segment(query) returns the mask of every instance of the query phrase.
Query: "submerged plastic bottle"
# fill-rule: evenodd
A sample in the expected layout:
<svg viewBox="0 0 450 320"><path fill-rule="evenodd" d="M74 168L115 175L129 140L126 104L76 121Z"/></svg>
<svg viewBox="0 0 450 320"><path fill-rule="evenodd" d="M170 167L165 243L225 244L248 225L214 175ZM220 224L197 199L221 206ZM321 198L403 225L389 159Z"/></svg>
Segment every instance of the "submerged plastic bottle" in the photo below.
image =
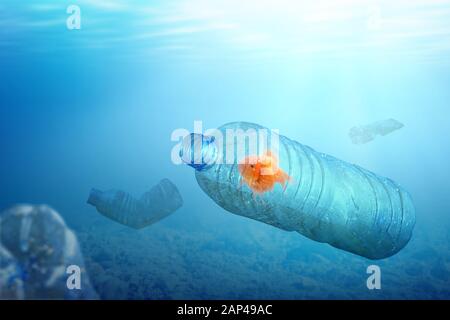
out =
<svg viewBox="0 0 450 320"><path fill-rule="evenodd" d="M405 190L392 180L375 174L358 166L316 151L311 148L269 130L259 125L245 122L232 122L217 129L218 135L205 136L198 134L192 134L183 139L180 156L184 162L196 169L195 175L198 183L205 193L224 209L232 213L260 221L287 231L295 231L315 241L324 242L336 247L370 259L380 259L388 257L398 252L409 242L415 222L415 210L410 196ZM257 140L258 149L263 146L278 154L279 167L291 177L284 187L280 184L276 184L274 189L257 196L243 182L238 167L241 157L237 156L239 146L248 157L253 151L248 140L230 139L227 134L239 131L244 132L269 132L269 139L279 143L270 145L265 141ZM232 151L234 157L229 157Z"/></svg>
<svg viewBox="0 0 450 320"><path fill-rule="evenodd" d="M136 199L128 193L120 190L115 190L101 191L96 189L92 189L86 202L96 207L100 213L109 218L124 225L137 229L140 229L152 224L170 215L183 205L183 200L176 186L169 179L163 179L156 185L152 187L150 191L144 193L140 199Z"/></svg>

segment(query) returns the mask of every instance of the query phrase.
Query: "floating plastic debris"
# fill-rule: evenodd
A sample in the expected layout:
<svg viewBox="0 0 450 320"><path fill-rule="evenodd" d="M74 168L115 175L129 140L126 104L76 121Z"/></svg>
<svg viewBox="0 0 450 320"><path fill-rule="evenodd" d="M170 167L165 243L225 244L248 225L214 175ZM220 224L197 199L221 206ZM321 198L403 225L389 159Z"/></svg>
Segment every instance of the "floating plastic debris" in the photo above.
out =
<svg viewBox="0 0 450 320"><path fill-rule="evenodd" d="M386 258L398 252L409 242L415 222L415 210L409 194L394 181L377 175L356 165L350 164L291 140L256 124L241 122L235 122L221 126L214 135L215 139L197 134L191 134L184 139L180 153L182 160L194 168L197 181L205 193L219 205L230 212L266 223L288 231L296 231L311 239L372 259ZM264 183L267 188L251 188L247 177L243 178L244 168L241 160L254 155L255 148L261 156L269 149L277 160L268 168L269 176L262 174L262 163L258 160L250 168L254 170L252 184ZM256 146L251 146L252 137L256 137ZM270 135L260 134L265 131ZM266 136L266 141L259 138ZM270 174L276 178L271 180ZM241 157L235 156L241 152Z"/></svg>
<svg viewBox="0 0 450 320"><path fill-rule="evenodd" d="M18 264L18 263L8 250L6 250L0 243L0 299L24 299L24 282L25 278L23 273Z"/></svg>
<svg viewBox="0 0 450 320"><path fill-rule="evenodd" d="M111 219L124 225L137 229L143 228L156 222L166 217L174 212L183 205L183 200L176 186L169 179L163 179L149 191L142 195L142 197L138 200L134 198L129 194L120 190L111 190L103 192L96 189L92 189L87 202L97 208L98 212Z"/></svg>
<svg viewBox="0 0 450 320"><path fill-rule="evenodd" d="M405 125L400 122L394 119L386 119L388 120L379 121L366 125L353 127L350 129L349 134L353 144L364 144L373 140L379 135L384 136L397 130L401 129Z"/></svg>
<svg viewBox="0 0 450 320"><path fill-rule="evenodd" d="M59 214L47 205L17 205L0 213L0 299L97 299L97 294L90 283L89 278L84 269L84 263L75 234L68 228ZM70 289L67 285L69 274L66 273L67 268L74 265L80 268L80 289Z"/></svg>

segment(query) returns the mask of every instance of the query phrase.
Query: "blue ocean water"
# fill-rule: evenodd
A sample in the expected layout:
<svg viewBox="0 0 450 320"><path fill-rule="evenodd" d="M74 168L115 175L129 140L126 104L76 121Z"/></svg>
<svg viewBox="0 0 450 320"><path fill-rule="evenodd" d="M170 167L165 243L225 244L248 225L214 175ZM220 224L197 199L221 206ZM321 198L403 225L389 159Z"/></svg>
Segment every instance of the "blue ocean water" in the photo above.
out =
<svg viewBox="0 0 450 320"><path fill-rule="evenodd" d="M450 71L450 2L446 1L289 1L230 1L183 0L168 1L26 1L0 0L0 209L19 203L46 203L55 208L78 235L91 281L102 299L269 299L450 299L449 143L450 129L448 118ZM175 129L193 130L194 121L202 121L205 130L232 121L250 121L278 130L287 137L395 180L411 193L416 207L417 220L411 243L393 257L375 262L225 211L212 202L198 187L192 168L172 163L171 152L177 142L170 139ZM171 216L138 232L99 215L86 201L92 186L101 189L119 188L139 196L164 178L174 181L184 199L184 206ZM393 117L406 125L402 129L363 145L353 145L347 133L351 127ZM367 266L377 263L382 271L382 290L367 290ZM81 12L81 29L67 29L67 6L78 5Z"/></svg>

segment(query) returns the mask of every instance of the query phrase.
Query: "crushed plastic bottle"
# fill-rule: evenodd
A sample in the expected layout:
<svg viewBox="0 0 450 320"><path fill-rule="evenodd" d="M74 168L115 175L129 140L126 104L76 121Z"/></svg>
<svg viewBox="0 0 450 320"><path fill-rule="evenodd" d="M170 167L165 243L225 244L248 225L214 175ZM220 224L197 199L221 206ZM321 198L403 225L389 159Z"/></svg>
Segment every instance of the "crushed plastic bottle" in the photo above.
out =
<svg viewBox="0 0 450 320"><path fill-rule="evenodd" d="M139 200L134 198L129 194L120 190L110 190L103 192L96 189L92 189L87 202L97 208L98 212L111 219L122 224L136 229L140 229L152 224L166 217L174 212L183 205L183 200L176 186L169 179L163 179L149 191L143 194Z"/></svg>
<svg viewBox="0 0 450 320"><path fill-rule="evenodd" d="M351 128L349 132L349 136L353 144L364 144L369 142L375 139L377 135L384 136L402 128L404 125L400 122L394 119L388 119L380 121L374 122L370 124L362 126L356 126Z"/></svg>
<svg viewBox="0 0 450 320"><path fill-rule="evenodd" d="M99 297L93 288L85 271L83 258L75 234L67 226L59 214L47 205L17 205L0 213L0 299L95 299ZM68 275L65 270L72 265L76 265L81 269L80 282L82 290L70 290L67 286Z"/></svg>
<svg viewBox="0 0 450 320"><path fill-rule="evenodd" d="M360 167L319 152L258 125L245 122L233 122L218 128L222 140L193 133L183 140L180 156L184 162L196 169L195 175L198 183L205 193L219 205L229 212L260 221L287 231L296 231L311 239L328 244L370 259L379 259L391 256L403 248L409 242L415 222L415 210L409 194L395 182L387 178L382 177ZM268 131L271 140L279 142L273 145L258 139L258 152L265 147L278 155L279 167L291 177L284 186L276 183L273 190L257 195L243 183L239 169L238 151L239 147L247 157L253 152L248 140L226 139L228 131L255 132ZM233 162L226 160L232 152Z"/></svg>

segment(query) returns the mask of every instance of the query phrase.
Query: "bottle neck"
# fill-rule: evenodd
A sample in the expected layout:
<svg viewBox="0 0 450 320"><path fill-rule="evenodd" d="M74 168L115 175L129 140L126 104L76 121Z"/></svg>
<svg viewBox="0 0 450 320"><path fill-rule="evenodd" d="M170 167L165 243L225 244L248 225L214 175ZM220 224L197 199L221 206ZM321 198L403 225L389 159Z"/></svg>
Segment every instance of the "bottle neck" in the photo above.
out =
<svg viewBox="0 0 450 320"><path fill-rule="evenodd" d="M197 171L203 171L208 169L213 166L217 159L218 155L218 149L215 140L215 136L205 136L201 134L192 133L183 139L181 148L179 154L183 162L192 167Z"/></svg>

